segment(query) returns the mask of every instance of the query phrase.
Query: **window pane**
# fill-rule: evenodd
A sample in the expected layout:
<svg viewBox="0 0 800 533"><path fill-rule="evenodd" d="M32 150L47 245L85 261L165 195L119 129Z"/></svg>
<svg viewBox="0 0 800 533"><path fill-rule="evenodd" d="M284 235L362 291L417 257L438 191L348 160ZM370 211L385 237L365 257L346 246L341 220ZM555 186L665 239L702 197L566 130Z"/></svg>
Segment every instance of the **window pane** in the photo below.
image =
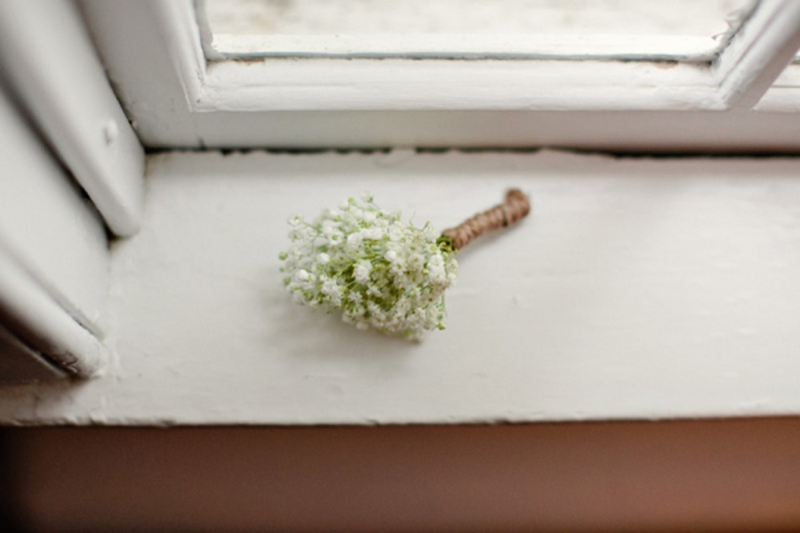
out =
<svg viewBox="0 0 800 533"><path fill-rule="evenodd" d="M376 56L489 57L506 55L571 57L600 56L638 58L708 59L717 51L729 29L748 13L753 3L748 0L538 0L299 0L205 0L206 16L213 35L213 48L228 56L296 56L311 55Z"/></svg>

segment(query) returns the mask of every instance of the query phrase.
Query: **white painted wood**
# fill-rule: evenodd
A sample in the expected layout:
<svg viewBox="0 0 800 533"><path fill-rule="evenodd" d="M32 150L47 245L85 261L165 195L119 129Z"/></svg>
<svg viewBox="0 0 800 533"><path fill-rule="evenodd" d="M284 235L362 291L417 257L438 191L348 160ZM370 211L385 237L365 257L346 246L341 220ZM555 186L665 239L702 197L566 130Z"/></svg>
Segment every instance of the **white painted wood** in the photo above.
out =
<svg viewBox="0 0 800 533"><path fill-rule="evenodd" d="M44 287L63 309L94 334L102 336L105 330L106 301L109 283L108 262L108 245L102 222L41 142L26 125L7 98L0 91L0 206L0 244L15 256L40 286Z"/></svg>
<svg viewBox="0 0 800 533"><path fill-rule="evenodd" d="M6 76L64 162L95 204L111 230L118 235L128 236L137 232L140 222L143 197L144 153L110 86L77 11L70 0L12 0L0 3L0 64Z"/></svg>
<svg viewBox="0 0 800 533"><path fill-rule="evenodd" d="M18 114L4 94L0 93L0 178L0 305L3 322L25 340L30 347L62 365L67 372L83 376L91 375L99 366L105 350L96 339L105 334L109 268L107 244L102 222Z"/></svg>
<svg viewBox="0 0 800 533"><path fill-rule="evenodd" d="M650 153L797 153L800 148L800 134L797 117L789 113L727 113L692 111L676 113L657 112L533 111L438 111L360 111L281 112L164 114L160 119L146 111L150 125L139 130L147 144L155 148L231 148L322 149L339 148L370 149L430 147L498 148L560 147L572 149ZM795 101L800 92L789 91L781 100L781 105Z"/></svg>
<svg viewBox="0 0 800 533"><path fill-rule="evenodd" d="M0 326L0 385L18 384L35 381L50 380L64 377L65 373L43 358L4 327Z"/></svg>
<svg viewBox="0 0 800 533"><path fill-rule="evenodd" d="M794 151L800 148L800 134L793 116L755 113L720 113L695 111L690 113L640 112L569 112L567 99L562 102L564 111L531 111L524 109L491 112L475 110L409 111L400 113L388 111L260 112L193 112L186 94L191 90L197 99L201 89L199 73L195 84L171 62L175 57L163 53L166 46L164 35L145 8L157 5L149 2L110 3L84 3L100 51L129 113L136 117L137 129L144 143L153 147L279 147L294 148L420 146L462 146L475 147L556 146L590 149L703 152L716 151ZM483 94L494 92L497 102L502 102L502 91L488 84ZM194 52L188 56L195 69L203 69ZM629 68L634 71L641 66L628 63L614 68ZM615 89L605 94L610 100L618 94ZM551 94L557 99L561 87L554 87ZM659 92L655 87L644 87L642 91ZM599 90L591 98L596 101L602 96ZM191 40L191 35L185 35L184 45ZM668 69L672 64L659 65ZM256 80L255 92L260 90Z"/></svg>
<svg viewBox="0 0 800 533"><path fill-rule="evenodd" d="M725 113L710 110L725 109L713 71L708 67L654 62L527 62L522 64L511 61L342 61L333 69L334 61L280 61L215 64L206 71L197 25L192 20L191 3L147 1L119 3L85 0L81 2L101 54L128 113L135 118L138 133L147 146L163 148L247 147L308 148L450 146L503 148L541 146L649 152L690 152L795 151L800 149L800 132L792 115L735 110ZM758 108L766 110L788 110L800 91L784 90L778 101Z"/></svg>
<svg viewBox="0 0 800 533"><path fill-rule="evenodd" d="M223 34L214 36L214 59L307 58L358 58L445 59L608 60L671 61L707 62L716 57L720 44L711 37L630 35L616 36L579 36L450 34L444 35L378 35L372 34L330 35L251 35Z"/></svg>
<svg viewBox="0 0 800 533"><path fill-rule="evenodd" d="M756 111L790 113L795 113L800 112L800 64L793 63L786 68L776 80L770 88L758 102L754 108Z"/></svg>
<svg viewBox="0 0 800 533"><path fill-rule="evenodd" d="M748 21L744 23L720 57L715 66L716 75L719 82L721 97L728 107L748 109L755 105L792 60L800 47L800 2L793 0L762 0Z"/></svg>
<svg viewBox="0 0 800 533"><path fill-rule="evenodd" d="M175 115L175 123L195 128L209 113L338 110L404 110L443 109L447 110L538 109L565 110L590 109L721 109L713 95L713 82L704 66L642 63L579 62L450 61L442 62L348 60L221 62L205 67L199 33L189 2L164 3L152 0L121 6L94 0L85 0L82 4L112 78L121 87L123 100L130 107L145 140L174 125L170 116ZM149 104L137 117L142 101ZM179 100L183 92L188 108ZM141 51L132 58L129 49ZM166 56L163 60L151 61L153 57Z"/></svg>
<svg viewBox="0 0 800 533"><path fill-rule="evenodd" d="M154 146L153 136L172 139L175 146L191 144L197 147L202 146L202 138L194 125L194 118L190 112L190 101L196 101L206 66L199 41L199 29L196 36L192 33L193 10L191 0L162 1L158 0L146 0L134 2L109 2L101 0L77 0L88 28L111 81L139 137L145 146ZM196 37L195 48L186 43Z"/></svg>
<svg viewBox="0 0 800 533"><path fill-rule="evenodd" d="M314 111L499 110L640 110L665 109L677 110L722 109L716 100L716 88L708 74L708 66L691 64L673 64L666 68L659 64L641 63L634 66L624 62L554 61L474 61L342 60L309 59L301 61L273 60L246 64L230 61L210 65L195 110L202 112Z"/></svg>
<svg viewBox="0 0 800 533"><path fill-rule="evenodd" d="M533 154L421 154L399 150L388 154L304 155L169 153L150 158L150 193L142 233L113 249L112 308L116 326L108 341L119 356L104 376L75 388L57 384L0 393L0 420L22 423L245 424L433 423L793 415L800 413L798 342L800 245L800 162L796 159L620 159L549 152ZM295 212L311 216L347 196L370 190L382 206L443 229L492 204L513 184L531 194L534 211L520 226L474 244L461 253L458 285L449 292L447 328L416 344L356 330L333 316L323 316L293 304L281 284L278 255L288 244L286 219Z"/></svg>
<svg viewBox="0 0 800 533"><path fill-rule="evenodd" d="M206 70L206 60L202 49L199 30L192 0L145 0L133 3L111 3L100 0L77 0L98 51L105 64L111 80L117 84L124 102L140 99L153 105L164 105L164 98L174 98L172 104L179 113L184 110L184 105L191 107L199 99ZM159 55L147 57L153 51ZM133 80L142 77L138 83Z"/></svg>
<svg viewBox="0 0 800 533"><path fill-rule="evenodd" d="M9 250L0 243L0 314L9 328L32 348L43 354L59 368L68 374L84 378L93 376L101 370L109 356L107 348L100 342L96 336L83 327L67 313L35 279L29 275L25 268Z"/></svg>

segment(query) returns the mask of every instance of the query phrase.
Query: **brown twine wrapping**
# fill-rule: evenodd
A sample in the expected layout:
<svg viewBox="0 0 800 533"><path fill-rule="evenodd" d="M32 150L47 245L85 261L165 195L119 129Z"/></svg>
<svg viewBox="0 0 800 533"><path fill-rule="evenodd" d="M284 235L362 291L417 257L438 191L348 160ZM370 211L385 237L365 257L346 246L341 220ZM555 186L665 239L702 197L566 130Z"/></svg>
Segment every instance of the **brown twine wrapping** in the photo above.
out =
<svg viewBox="0 0 800 533"><path fill-rule="evenodd" d="M451 239L453 248L459 250L484 233L514 224L526 216L530 210L530 203L528 197L518 189L512 189L506 192L505 202L472 217L456 227L443 231L442 235Z"/></svg>

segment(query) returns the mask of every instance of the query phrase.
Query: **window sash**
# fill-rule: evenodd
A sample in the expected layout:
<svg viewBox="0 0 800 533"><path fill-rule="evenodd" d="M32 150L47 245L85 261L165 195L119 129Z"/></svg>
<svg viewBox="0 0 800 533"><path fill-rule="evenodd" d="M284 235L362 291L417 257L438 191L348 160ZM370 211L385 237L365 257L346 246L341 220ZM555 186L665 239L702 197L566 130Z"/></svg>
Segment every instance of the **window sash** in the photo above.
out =
<svg viewBox="0 0 800 533"><path fill-rule="evenodd" d="M80 16L70 0L26 0L26 2L0 2L0 69L19 100L34 118L46 139L92 200L113 233L124 237L136 233L140 224L143 196L144 152L110 85Z"/></svg>
<svg viewBox="0 0 800 533"><path fill-rule="evenodd" d="M323 59L207 62L192 2L149 1L124 4L82 0L84 11L106 65L146 145L162 147L375 147L392 146L527 146L602 147L602 138L609 139L605 149L643 149L638 132L652 122L665 131L679 130L687 112L708 112L708 133L692 141L697 150L765 149L762 139L728 139L731 119L721 117L723 111L739 112L741 128L754 120L749 111L800 47L800 10L794 1L764 0L716 61L702 63L593 61L507 60L437 61ZM559 113L570 134L553 136L530 122L535 134L508 139L507 117L510 112L547 125L553 119L538 114ZM621 131L583 131L590 113L626 113L635 127ZM437 134L429 137L413 121L420 113L438 113ZM800 91L783 91L776 108L786 110L785 100L800 97ZM787 130L786 117L774 117L774 131ZM465 127L476 132L467 141L457 129ZM800 146L800 133L787 139L791 147ZM365 135L365 125L378 130L379 135ZM664 142L668 147L681 139L666 137ZM667 123L658 115L664 111L672 113Z"/></svg>
<svg viewBox="0 0 800 533"><path fill-rule="evenodd" d="M0 202L0 327L6 327L37 353L43 354L66 373L86 377L95 373L109 356L108 348L101 341L107 332L106 311L110 267L107 240L100 220L73 186L69 178L18 113L9 99L0 90Z"/></svg>

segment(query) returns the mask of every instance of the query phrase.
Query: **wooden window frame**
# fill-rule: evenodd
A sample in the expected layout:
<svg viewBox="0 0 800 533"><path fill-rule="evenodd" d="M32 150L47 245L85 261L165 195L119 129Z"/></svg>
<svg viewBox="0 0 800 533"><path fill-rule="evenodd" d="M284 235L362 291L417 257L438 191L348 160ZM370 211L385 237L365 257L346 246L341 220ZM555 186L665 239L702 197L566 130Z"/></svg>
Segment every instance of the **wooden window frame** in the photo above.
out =
<svg viewBox="0 0 800 533"><path fill-rule="evenodd" d="M800 46L800 5L787 0L763 0L716 59L701 62L627 61L570 58L444 60L297 58L238 61L207 61L203 49L203 35L190 0L175 2L145 1L123 6L95 0L81 0L81 6L104 61L143 142L153 147L232 148L256 147L303 148L452 146L489 147L551 146L626 151L702 151L763 150L778 143L778 151L800 147L800 135L794 134L786 113L794 113L800 90L791 80L800 66L787 68L780 90L763 98ZM744 131L774 130L776 137L729 134L737 126ZM702 114L704 127L697 130L687 115ZM677 132L694 129L688 138ZM645 134L648 128L664 134Z"/></svg>

